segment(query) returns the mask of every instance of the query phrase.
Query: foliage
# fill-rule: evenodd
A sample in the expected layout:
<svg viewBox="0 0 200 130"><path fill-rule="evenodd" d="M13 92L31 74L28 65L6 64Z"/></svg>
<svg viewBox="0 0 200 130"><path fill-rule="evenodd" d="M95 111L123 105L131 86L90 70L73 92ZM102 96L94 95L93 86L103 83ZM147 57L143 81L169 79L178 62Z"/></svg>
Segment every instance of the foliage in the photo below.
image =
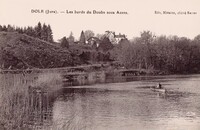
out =
<svg viewBox="0 0 200 130"><path fill-rule="evenodd" d="M111 58L117 61L122 65L128 68L143 69L154 69L171 73L198 73L200 70L200 57L199 59L200 51L199 36L195 37L193 41L187 38L183 37L172 36L170 37L163 36L153 37L152 33L148 31L144 31L141 35L140 37L136 38L131 42L127 40L124 40L120 41L118 45L114 47L114 48L111 52Z"/></svg>
<svg viewBox="0 0 200 130"><path fill-rule="evenodd" d="M43 40L53 43L53 39L52 30L50 25L46 25L44 22L43 26L39 21L37 25L37 26L34 27L34 28L30 26L22 28L20 27L16 27L9 25L6 27L5 25L3 26L0 25L0 31L10 32L14 32L17 31L15 32L26 34L33 37L38 38L42 40Z"/></svg>
<svg viewBox="0 0 200 130"><path fill-rule="evenodd" d="M113 47L113 45L110 41L108 37L105 37L102 41L98 47L98 50L101 51L106 52L112 49Z"/></svg>
<svg viewBox="0 0 200 130"><path fill-rule="evenodd" d="M80 37L79 43L81 44L85 44L86 40L84 32L82 30Z"/></svg>
<svg viewBox="0 0 200 130"><path fill-rule="evenodd" d="M63 37L61 40L61 47L65 48L69 48L69 43L66 37Z"/></svg>
<svg viewBox="0 0 200 130"><path fill-rule="evenodd" d="M105 37L105 35L103 34L96 34L96 37L101 40L103 40Z"/></svg>
<svg viewBox="0 0 200 130"><path fill-rule="evenodd" d="M110 61L110 54L108 53L99 52L95 51L83 51L80 55L80 57L84 64L85 63L94 63L103 62Z"/></svg>
<svg viewBox="0 0 200 130"><path fill-rule="evenodd" d="M75 39L72 32L71 32L68 38L67 39L69 43L70 44L74 44Z"/></svg>
<svg viewBox="0 0 200 130"><path fill-rule="evenodd" d="M40 68L46 68L61 67L85 63L85 64L101 62L107 62L114 61L127 68L144 69L152 69L172 73L196 73L200 72L200 35L198 35L192 40L185 37L169 36L154 36L152 32L148 31L143 31L140 36L133 39L134 40L123 39L117 44L112 44L109 35L103 34L97 34L96 37L99 38L98 42L93 41L93 44L85 44L89 37L94 37L94 32L90 30L82 31L80 37L78 44L72 44L75 43L73 33L71 32L69 38L63 37L60 41L60 46L52 45L53 39L53 34L50 25L43 24L43 26L40 22L34 27L30 27L30 26L22 28L9 25L0 25L0 62L0 67L8 69L15 69L19 68L21 69L33 67Z"/></svg>
<svg viewBox="0 0 200 130"><path fill-rule="evenodd" d="M84 32L85 38L87 41L90 37L94 37L95 34L94 33L92 30L87 30Z"/></svg>

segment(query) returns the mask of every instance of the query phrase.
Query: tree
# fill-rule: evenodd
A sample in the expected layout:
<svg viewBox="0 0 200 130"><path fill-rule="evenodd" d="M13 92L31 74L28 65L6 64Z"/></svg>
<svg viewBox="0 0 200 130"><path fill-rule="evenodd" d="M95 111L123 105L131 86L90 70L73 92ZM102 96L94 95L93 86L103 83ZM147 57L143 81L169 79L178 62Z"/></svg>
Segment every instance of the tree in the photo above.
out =
<svg viewBox="0 0 200 130"><path fill-rule="evenodd" d="M105 52L106 52L111 49L113 48L113 44L110 42L109 38L105 37L101 43L99 44L98 49L99 50Z"/></svg>
<svg viewBox="0 0 200 130"><path fill-rule="evenodd" d="M49 42L53 42L54 41L53 38L53 33L50 25L48 25L47 28L47 41Z"/></svg>
<svg viewBox="0 0 200 130"><path fill-rule="evenodd" d="M87 30L84 32L85 36L86 41L87 40L91 37L94 37L95 34L94 33L92 30Z"/></svg>
<svg viewBox="0 0 200 130"><path fill-rule="evenodd" d="M24 34L25 32L25 35L27 31L27 27L23 27L25 28L22 28Z"/></svg>
<svg viewBox="0 0 200 130"><path fill-rule="evenodd" d="M200 34L198 35L194 38L194 42L200 44Z"/></svg>
<svg viewBox="0 0 200 130"><path fill-rule="evenodd" d="M141 40L141 42L147 47L144 48L146 52L145 61L145 63L146 69L153 66L152 61L153 60L152 57L153 57L152 54L151 43L154 43L152 42L153 40L153 36L151 32L149 31L144 31L142 32L141 33L141 38L140 36Z"/></svg>
<svg viewBox="0 0 200 130"><path fill-rule="evenodd" d="M104 34L96 34L96 36L98 39L103 40L105 36Z"/></svg>
<svg viewBox="0 0 200 130"><path fill-rule="evenodd" d="M61 47L65 48L69 48L69 43L66 37L63 37L61 40Z"/></svg>
<svg viewBox="0 0 200 130"><path fill-rule="evenodd" d="M36 33L35 33L35 30L33 29L34 28L29 26L26 29L26 30L24 30L24 32L26 34L33 37L36 37ZM18 29L17 30L18 30ZM18 31L19 32L19 31Z"/></svg>
<svg viewBox="0 0 200 130"><path fill-rule="evenodd" d="M131 47L130 45L130 41L127 39L123 39L119 41L119 44L116 44L112 50L110 52L111 56L110 54L110 58L114 60L119 62L120 64L124 64L125 63L124 60L126 60L125 56L127 55L124 53L127 53L127 49Z"/></svg>
<svg viewBox="0 0 200 130"><path fill-rule="evenodd" d="M48 39L48 34L47 25L44 23L42 27L41 34L41 39L47 41Z"/></svg>
<svg viewBox="0 0 200 130"><path fill-rule="evenodd" d="M84 32L82 30L80 37L80 41L79 39L80 44L85 44L86 39L85 36Z"/></svg>
<svg viewBox="0 0 200 130"><path fill-rule="evenodd" d="M141 40L142 40L144 44L148 44L152 43L153 37L153 36L152 32L148 31L144 31L142 32L141 33Z"/></svg>
<svg viewBox="0 0 200 130"><path fill-rule="evenodd" d="M13 32L14 31L14 27L13 27L10 25L7 26L7 31L9 32Z"/></svg>
<svg viewBox="0 0 200 130"><path fill-rule="evenodd" d="M166 36L160 36L156 38L154 42L154 50L156 50L156 54L154 55L157 55L153 58L154 62L154 67L160 70L163 70L167 68L167 64L168 64L167 62L168 58L167 56L171 55L167 53L170 53L168 48L170 48L169 43L169 41ZM171 50L173 49L172 47Z"/></svg>
<svg viewBox="0 0 200 130"><path fill-rule="evenodd" d="M7 31L7 28L5 24L2 29L2 31Z"/></svg>
<svg viewBox="0 0 200 130"><path fill-rule="evenodd" d="M68 38L69 45L70 44L74 44L74 41L75 39L72 32L71 32Z"/></svg>
<svg viewBox="0 0 200 130"><path fill-rule="evenodd" d="M37 38L41 39L42 30L42 26L40 22L39 22L37 26L35 27L36 35Z"/></svg>
<svg viewBox="0 0 200 130"><path fill-rule="evenodd" d="M125 39L121 39L118 44L119 44L119 46L123 47L128 45L129 43L130 45L130 41L126 38Z"/></svg>
<svg viewBox="0 0 200 130"><path fill-rule="evenodd" d="M0 31L4 30L3 29L3 28L0 24Z"/></svg>

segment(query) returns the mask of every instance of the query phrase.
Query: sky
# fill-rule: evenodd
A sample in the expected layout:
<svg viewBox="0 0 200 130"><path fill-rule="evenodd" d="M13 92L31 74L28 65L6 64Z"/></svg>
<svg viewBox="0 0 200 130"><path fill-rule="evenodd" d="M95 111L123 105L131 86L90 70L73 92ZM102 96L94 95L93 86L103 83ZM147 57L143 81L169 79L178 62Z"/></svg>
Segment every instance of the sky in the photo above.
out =
<svg viewBox="0 0 200 130"><path fill-rule="evenodd" d="M71 31L77 40L79 38L82 30L92 30L96 34L104 34L108 30L113 31L117 34L119 33L127 35L129 39L140 36L140 33L145 30L148 30L152 32L156 35L176 35L182 37L187 37L192 39L200 33L200 0L0 0L0 25L6 25L8 24L22 27L29 26L35 26L39 21L42 23L50 24L53 31L54 39L57 40L65 36L69 36ZM108 12L109 11L115 12L119 11L123 12L127 12L129 14L87 14L87 11L94 11L92 10ZM85 11L86 14L69 14L65 12L68 11ZM32 10L43 10L43 13L32 13ZM56 11L58 14L52 13L46 14L46 10ZM187 11L195 13L193 14L178 14L178 12L187 13ZM175 12L175 14L164 14L163 11L171 12ZM161 14L156 14L154 11L161 12ZM63 10L65 13L61 13Z"/></svg>

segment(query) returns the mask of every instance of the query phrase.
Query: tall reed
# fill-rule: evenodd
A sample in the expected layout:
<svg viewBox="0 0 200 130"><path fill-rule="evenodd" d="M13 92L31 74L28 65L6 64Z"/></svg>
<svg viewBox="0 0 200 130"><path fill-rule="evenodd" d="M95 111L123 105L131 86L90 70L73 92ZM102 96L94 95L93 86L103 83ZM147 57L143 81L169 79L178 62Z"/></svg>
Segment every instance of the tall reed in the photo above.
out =
<svg viewBox="0 0 200 130"><path fill-rule="evenodd" d="M14 75L12 74L1 74L0 77L0 86L1 84L0 91L0 106L1 104L0 111L0 119L1 127L8 129L18 129L23 127L23 123L25 119L26 120L27 117L26 116L28 100L28 96L26 84L24 84L24 80L21 78L19 78L23 75L19 74Z"/></svg>

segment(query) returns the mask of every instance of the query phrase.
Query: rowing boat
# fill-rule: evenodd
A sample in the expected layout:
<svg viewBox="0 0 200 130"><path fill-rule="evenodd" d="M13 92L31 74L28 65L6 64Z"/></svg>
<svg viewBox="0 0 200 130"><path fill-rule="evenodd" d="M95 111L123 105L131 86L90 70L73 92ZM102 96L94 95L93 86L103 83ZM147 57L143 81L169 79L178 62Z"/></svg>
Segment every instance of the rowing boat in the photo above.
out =
<svg viewBox="0 0 200 130"><path fill-rule="evenodd" d="M158 88L152 87L150 88L152 91L165 93L166 91L166 89L162 88Z"/></svg>

